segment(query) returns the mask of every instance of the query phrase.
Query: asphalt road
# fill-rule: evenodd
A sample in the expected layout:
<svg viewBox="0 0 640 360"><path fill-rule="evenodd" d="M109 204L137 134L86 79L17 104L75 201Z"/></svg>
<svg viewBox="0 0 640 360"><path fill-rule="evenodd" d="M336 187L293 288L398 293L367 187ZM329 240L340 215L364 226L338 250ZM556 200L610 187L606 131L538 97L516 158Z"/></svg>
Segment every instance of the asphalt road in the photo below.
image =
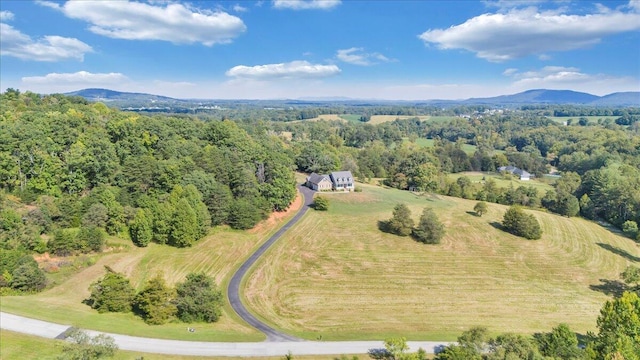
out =
<svg viewBox="0 0 640 360"><path fill-rule="evenodd" d="M246 342L202 342L156 339L106 333L105 334L113 338L120 349L148 353L196 356L233 356L248 357L271 356L283 356L290 352L294 355L330 355L353 354L365 354L370 349L384 348L383 341L342 341L338 342L298 341ZM0 312L0 327L5 330L29 334L52 339L56 338L61 339L62 334L71 326L51 323ZM436 348L450 344L445 342L413 342L408 342L411 351L417 351L420 347L432 354ZM100 332L84 330L93 337L101 333Z"/></svg>
<svg viewBox="0 0 640 360"><path fill-rule="evenodd" d="M283 333L276 330L259 320L248 311L242 302L239 294L240 286L243 278L259 257L263 255L268 248L274 243L304 215L310 207L313 202L313 197L314 191L304 186L300 185L298 187L304 198L304 203L298 213L273 235L245 261L231 278L227 291L228 298L231 306L242 319L252 326L266 335L268 342L291 341L301 341L303 340Z"/></svg>

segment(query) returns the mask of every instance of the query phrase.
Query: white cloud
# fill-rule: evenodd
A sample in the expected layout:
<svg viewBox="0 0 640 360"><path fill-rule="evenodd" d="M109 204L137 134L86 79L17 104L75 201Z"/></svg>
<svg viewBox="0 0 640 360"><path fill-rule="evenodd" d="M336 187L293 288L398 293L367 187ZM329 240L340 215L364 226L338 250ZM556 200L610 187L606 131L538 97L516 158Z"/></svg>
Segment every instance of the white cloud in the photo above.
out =
<svg viewBox="0 0 640 360"><path fill-rule="evenodd" d="M260 80L279 79L314 78L320 78L327 77L341 73L339 67L335 65L330 65L312 64L306 61L293 61L288 63L282 63L251 66L246 66L242 65L236 66L227 71L226 75L230 77L250 79Z"/></svg>
<svg viewBox="0 0 640 360"><path fill-rule="evenodd" d="M233 10L236 12L244 12L248 11L248 8L244 7L239 4L235 4L233 7Z"/></svg>
<svg viewBox="0 0 640 360"><path fill-rule="evenodd" d="M507 76L513 80L512 87L516 89L524 90L536 88L559 89L568 89L587 92L600 95L618 91L638 91L638 80L631 77L617 77L604 74L590 74L582 72L579 68L558 66L547 66L537 70L519 71L516 69L508 69L503 72L503 75Z"/></svg>
<svg viewBox="0 0 640 360"><path fill-rule="evenodd" d="M228 43L246 30L246 26L240 18L221 11L202 10L178 3L171 3L155 5L131 1L68 1L62 5L49 2L40 2L40 4L57 9L70 18L83 20L91 24L89 30L97 34L113 38L133 40L161 40L176 43L201 43L207 46L223 43Z"/></svg>
<svg viewBox="0 0 640 360"><path fill-rule="evenodd" d="M312 9L316 9L327 10L339 5L342 2L339 0L273 0L273 7L280 9L305 10Z"/></svg>
<svg viewBox="0 0 640 360"><path fill-rule="evenodd" d="M464 49L475 53L480 58L495 62L499 62L527 56L544 54L548 52L569 50L587 47L597 43L605 36L623 32L640 30L640 12L625 12L621 9L601 11L593 14L581 15L564 14L560 11L539 11L535 7L525 9L511 9L504 13L485 14L472 18L461 24L445 29L431 29L418 36L427 44L434 44L443 49ZM638 8L636 2L632 2L627 8Z"/></svg>
<svg viewBox="0 0 640 360"><path fill-rule="evenodd" d="M8 11L0 11L0 21L8 21L13 20L14 16L14 15L12 12Z"/></svg>
<svg viewBox="0 0 640 360"><path fill-rule="evenodd" d="M363 48L352 47L348 49L341 49L337 51L336 58L341 61L352 64L357 65L366 66L375 64L381 62L389 62L394 61L379 53L365 53Z"/></svg>
<svg viewBox="0 0 640 360"><path fill-rule="evenodd" d="M52 35L48 35L36 40L5 23L0 23L0 55L14 57L25 60L42 61L48 61L50 62L71 59L84 60L84 54L93 51L91 47L78 39ZM7 11L2 11L1 20L12 20L13 14Z"/></svg>
<svg viewBox="0 0 640 360"><path fill-rule="evenodd" d="M40 76L24 77L21 79L24 84L71 84L80 86L85 85L90 86L94 86L97 84L103 85L116 84L130 80L126 76L120 73L92 73L85 71L81 71L74 73L50 73L44 76Z"/></svg>

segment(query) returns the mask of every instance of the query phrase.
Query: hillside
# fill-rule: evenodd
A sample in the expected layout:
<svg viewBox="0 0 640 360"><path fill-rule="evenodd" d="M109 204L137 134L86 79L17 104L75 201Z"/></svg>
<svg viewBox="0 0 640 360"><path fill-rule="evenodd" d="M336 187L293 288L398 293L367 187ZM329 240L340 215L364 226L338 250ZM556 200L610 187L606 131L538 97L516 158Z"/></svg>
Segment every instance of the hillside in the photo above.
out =
<svg viewBox="0 0 640 360"><path fill-rule="evenodd" d="M640 261L640 252L633 242L591 222L578 218L568 218L537 211L530 211L540 222L544 232L542 240L528 241L506 233L496 228L506 209L505 205L489 204L489 213L479 218L472 211L475 201L429 195L417 196L409 192L364 185L362 193L342 194L327 194L331 203L329 212L311 212L278 242L256 267L248 281L245 293L248 304L255 312L278 328L312 340L320 336L325 340L374 339L391 334L406 336L411 339L453 339L462 331L476 325L486 325L491 332L531 333L546 330L563 322L579 333L594 330L600 307L608 297L606 293L628 263ZM398 201L408 204L416 221L424 205L433 207L448 231L440 245L423 245L408 238L383 233L377 230L376 221L388 219Z"/></svg>

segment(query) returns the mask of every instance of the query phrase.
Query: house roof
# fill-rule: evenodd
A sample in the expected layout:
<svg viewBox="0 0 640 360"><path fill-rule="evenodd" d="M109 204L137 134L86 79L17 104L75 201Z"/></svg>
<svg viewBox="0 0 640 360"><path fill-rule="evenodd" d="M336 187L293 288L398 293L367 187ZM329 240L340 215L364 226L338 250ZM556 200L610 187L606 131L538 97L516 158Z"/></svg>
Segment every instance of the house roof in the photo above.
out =
<svg viewBox="0 0 640 360"><path fill-rule="evenodd" d="M322 175L314 173L313 173L311 174L310 174L307 180L309 183L318 184L324 180L329 181L331 181L328 175Z"/></svg>
<svg viewBox="0 0 640 360"><path fill-rule="evenodd" d="M531 174L526 171L510 165L511 166L503 166L498 168L499 171L505 171L509 172L513 174L519 175L522 177L529 177L530 175Z"/></svg>
<svg viewBox="0 0 640 360"><path fill-rule="evenodd" d="M335 179L340 178L349 178L353 179L353 176L350 171L336 171L338 172L333 172L331 173L331 177Z"/></svg>

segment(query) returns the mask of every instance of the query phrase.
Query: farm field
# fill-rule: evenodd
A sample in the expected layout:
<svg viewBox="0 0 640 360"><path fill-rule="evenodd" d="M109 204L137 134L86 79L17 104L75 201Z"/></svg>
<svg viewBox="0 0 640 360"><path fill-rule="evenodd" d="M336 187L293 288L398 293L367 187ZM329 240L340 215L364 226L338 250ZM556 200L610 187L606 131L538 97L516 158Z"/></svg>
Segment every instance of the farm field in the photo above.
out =
<svg viewBox="0 0 640 360"><path fill-rule="evenodd" d="M418 116L402 115L372 115L368 123L373 124L377 124L394 121L398 119L404 120L402 119L418 118L422 121L429 120L435 118L440 118L435 116L423 115Z"/></svg>
<svg viewBox="0 0 640 360"><path fill-rule="evenodd" d="M554 121L562 124L563 123L571 119L572 121L572 125L578 125L578 123L579 119L583 117L587 119L589 123L597 123L598 119L602 119L602 121L609 119L612 121L614 121L621 116L576 116L560 117L550 116L546 118L548 118Z"/></svg>
<svg viewBox="0 0 640 360"><path fill-rule="evenodd" d="M228 305L224 307L222 316L219 322L212 324L196 324L197 331L193 333L186 332L184 323L178 322L157 326L146 325L141 319L132 314L110 313L100 314L81 302L89 296L89 286L105 274L104 266L106 265L119 272L127 274L134 286L141 287L145 281L159 273L172 285L183 280L190 272L203 272L213 277L221 289L225 289L230 276L243 260L296 212L280 217L274 217L267 221L260 223L255 229L248 231L238 231L225 228L218 228L190 248L179 249L152 243L146 248L131 248L125 251L104 256L95 264L80 271L58 285L35 295L25 296L2 296L2 311L44 320L100 331L147 337L201 341L264 341L264 335L243 323Z"/></svg>
<svg viewBox="0 0 640 360"><path fill-rule="evenodd" d="M541 240L531 241L505 233L492 225L502 220L506 206L490 204L488 213L478 218L472 211L475 201L437 196L418 196L408 192L362 184L363 193L325 194L331 201L329 212L310 212L269 251L254 268L246 284L244 295L248 305L258 316L280 329L308 339L340 340L347 339L376 339L401 335L411 339L453 340L463 331L475 325L487 326L492 333L506 332L527 333L548 331L562 321L579 333L595 330L597 314L607 297L607 281L619 280L619 274L627 265L640 263L640 251L633 241L615 234L596 224L579 218L568 218L537 211L530 211L540 222L544 232ZM408 238L382 233L376 227L377 222L391 217L392 209L399 201L408 204L416 221L424 206L433 207L448 231L440 245L423 245Z"/></svg>
<svg viewBox="0 0 640 360"><path fill-rule="evenodd" d="M518 188L519 186L532 187L536 188L540 197L544 196L546 191L555 189L551 185L556 179L549 178L545 178L542 180L538 179L534 179L527 181L522 181L516 176L512 176L510 180L498 173L468 172L461 172L463 173L447 174L449 178L454 180L460 177L465 176L469 178L473 184L482 184L485 180L492 179L495 181L497 186L501 188L509 188L512 184L514 188Z"/></svg>
<svg viewBox="0 0 640 360"><path fill-rule="evenodd" d="M418 138L415 140L415 144L421 147L434 147L435 145L435 141L434 139L422 138ZM475 152L477 147L475 145L467 144L462 144L462 149L466 154L471 155ZM409 138L404 138L404 141L409 141Z"/></svg>

